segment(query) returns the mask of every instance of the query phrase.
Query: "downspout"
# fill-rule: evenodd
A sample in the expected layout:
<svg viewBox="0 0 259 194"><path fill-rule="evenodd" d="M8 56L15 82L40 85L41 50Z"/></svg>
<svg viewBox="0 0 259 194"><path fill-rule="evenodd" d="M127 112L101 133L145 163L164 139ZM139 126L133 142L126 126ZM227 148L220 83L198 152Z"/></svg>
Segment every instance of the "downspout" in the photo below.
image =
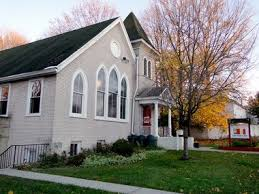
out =
<svg viewBox="0 0 259 194"><path fill-rule="evenodd" d="M139 85L139 80L138 82L139 78L138 79L139 71L139 58L137 55L136 60L136 67L137 65L136 69L137 67L136 74L136 87L133 98L132 103L132 113L131 117L132 115L131 124L131 134L134 134L134 130L135 114L135 100L137 93Z"/></svg>

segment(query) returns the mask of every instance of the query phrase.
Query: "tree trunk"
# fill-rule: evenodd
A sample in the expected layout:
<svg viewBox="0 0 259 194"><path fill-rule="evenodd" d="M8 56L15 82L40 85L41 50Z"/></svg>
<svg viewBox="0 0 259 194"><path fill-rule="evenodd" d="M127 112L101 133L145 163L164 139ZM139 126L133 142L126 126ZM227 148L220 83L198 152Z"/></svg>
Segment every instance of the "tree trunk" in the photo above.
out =
<svg viewBox="0 0 259 194"><path fill-rule="evenodd" d="M189 156L188 143L188 129L186 126L184 129L184 149L182 159L185 160L189 160Z"/></svg>

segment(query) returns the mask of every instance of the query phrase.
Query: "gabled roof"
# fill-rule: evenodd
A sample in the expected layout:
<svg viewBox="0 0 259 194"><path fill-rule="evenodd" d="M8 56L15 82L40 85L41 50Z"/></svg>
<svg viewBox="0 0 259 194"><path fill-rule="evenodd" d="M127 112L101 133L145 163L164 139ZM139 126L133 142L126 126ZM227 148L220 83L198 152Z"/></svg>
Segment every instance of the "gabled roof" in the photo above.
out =
<svg viewBox="0 0 259 194"><path fill-rule="evenodd" d="M92 25L79 29L45 39L34 42L24 45L16 47L11 49L0 51L0 77L5 77L13 75L26 73L30 72L43 70L46 68L58 65L83 46L96 36L118 18L114 18L109 20Z"/></svg>
<svg viewBox="0 0 259 194"><path fill-rule="evenodd" d="M145 41L151 46L154 48L154 47L150 41L146 33L142 27L139 21L132 11L126 18L124 21L124 24L125 26L130 39L132 41L143 39Z"/></svg>
<svg viewBox="0 0 259 194"><path fill-rule="evenodd" d="M136 97L136 98L140 98L155 97L160 97L163 92L164 92L166 88L162 87L149 87L151 88L146 88L142 89Z"/></svg>

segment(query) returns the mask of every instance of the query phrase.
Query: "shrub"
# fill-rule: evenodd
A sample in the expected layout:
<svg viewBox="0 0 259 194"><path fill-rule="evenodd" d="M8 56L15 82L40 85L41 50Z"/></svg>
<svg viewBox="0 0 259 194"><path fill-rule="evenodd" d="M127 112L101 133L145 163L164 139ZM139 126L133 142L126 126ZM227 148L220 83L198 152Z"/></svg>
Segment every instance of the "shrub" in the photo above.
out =
<svg viewBox="0 0 259 194"><path fill-rule="evenodd" d="M95 150L96 153L105 154L111 153L112 152L111 149L111 145L109 144L97 143Z"/></svg>
<svg viewBox="0 0 259 194"><path fill-rule="evenodd" d="M80 153L77 155L68 157L66 164L66 165L75 166L81 166L83 163L86 157L86 154L84 153Z"/></svg>
<svg viewBox="0 0 259 194"><path fill-rule="evenodd" d="M85 167L95 167L109 165L118 165L135 163L142 160L146 159L146 154L144 153L137 153L139 154L134 154L130 157L125 157L120 155L106 156L99 155L97 154L91 155L85 159L84 164Z"/></svg>
<svg viewBox="0 0 259 194"><path fill-rule="evenodd" d="M127 140L123 139L120 139L118 140L114 143L113 143L112 147L112 151L117 154L123 156L128 157L132 155L134 151L133 148L133 147Z"/></svg>
<svg viewBox="0 0 259 194"><path fill-rule="evenodd" d="M24 165L17 166L18 171L19 170L26 171L31 171L32 167L30 164L22 164Z"/></svg>
<svg viewBox="0 0 259 194"><path fill-rule="evenodd" d="M57 153L53 153L55 154L45 154L41 155L41 158L39 164L42 167L46 166L49 167L54 167L62 165L64 165L64 157L59 156Z"/></svg>
<svg viewBox="0 0 259 194"><path fill-rule="evenodd" d="M233 141L232 144L233 147L251 147L251 146L250 142L246 141Z"/></svg>

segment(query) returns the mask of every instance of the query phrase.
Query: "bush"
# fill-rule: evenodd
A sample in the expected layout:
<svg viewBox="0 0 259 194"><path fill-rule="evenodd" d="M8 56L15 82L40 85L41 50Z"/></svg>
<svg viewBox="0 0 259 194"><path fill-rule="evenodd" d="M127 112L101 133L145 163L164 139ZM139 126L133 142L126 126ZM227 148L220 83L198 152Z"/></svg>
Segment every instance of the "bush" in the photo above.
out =
<svg viewBox="0 0 259 194"><path fill-rule="evenodd" d="M19 170L26 171L31 171L32 170L32 166L29 164L22 164L24 165L17 166L18 171Z"/></svg>
<svg viewBox="0 0 259 194"><path fill-rule="evenodd" d="M97 154L91 155L85 159L84 164L85 167L95 167L109 165L115 165L130 164L135 163L144 159L146 159L146 154L144 153L137 153L139 154L134 154L130 157L125 157L120 155L106 156L99 155Z"/></svg>
<svg viewBox="0 0 259 194"><path fill-rule="evenodd" d="M251 146L250 142L246 141L233 141L232 144L233 147L251 147Z"/></svg>
<svg viewBox="0 0 259 194"><path fill-rule="evenodd" d="M75 166L81 166L83 163L86 157L86 154L84 153L80 153L77 155L68 157L66 164L66 165Z"/></svg>
<svg viewBox="0 0 259 194"><path fill-rule="evenodd" d="M112 152L111 149L111 145L107 144L99 143L98 142L94 151L97 153L103 154L107 154Z"/></svg>
<svg viewBox="0 0 259 194"><path fill-rule="evenodd" d="M52 154L45 154L41 155L41 159L40 160L39 165L43 167L44 166L50 167L54 167L64 165L64 157L62 156L60 156L56 153Z"/></svg>
<svg viewBox="0 0 259 194"><path fill-rule="evenodd" d="M112 148L112 152L113 152L117 154L122 156L129 157L133 154L134 151L133 147L127 140L123 139L121 139L117 140L114 144L113 142Z"/></svg>

